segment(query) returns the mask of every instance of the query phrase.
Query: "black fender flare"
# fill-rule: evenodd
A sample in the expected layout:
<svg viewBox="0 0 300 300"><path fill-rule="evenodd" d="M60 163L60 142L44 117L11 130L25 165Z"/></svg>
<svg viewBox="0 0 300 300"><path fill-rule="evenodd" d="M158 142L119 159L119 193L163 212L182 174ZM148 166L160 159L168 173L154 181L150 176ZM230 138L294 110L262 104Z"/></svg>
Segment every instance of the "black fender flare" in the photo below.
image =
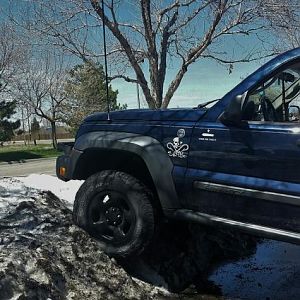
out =
<svg viewBox="0 0 300 300"><path fill-rule="evenodd" d="M136 154L143 160L147 167L152 178L154 184L163 210L171 210L180 208L180 205L172 176L173 164L166 151L159 141L151 137L132 133L103 131L95 131L86 133L77 138L74 146L74 150L81 153L90 148L107 149L121 150L130 152Z"/></svg>

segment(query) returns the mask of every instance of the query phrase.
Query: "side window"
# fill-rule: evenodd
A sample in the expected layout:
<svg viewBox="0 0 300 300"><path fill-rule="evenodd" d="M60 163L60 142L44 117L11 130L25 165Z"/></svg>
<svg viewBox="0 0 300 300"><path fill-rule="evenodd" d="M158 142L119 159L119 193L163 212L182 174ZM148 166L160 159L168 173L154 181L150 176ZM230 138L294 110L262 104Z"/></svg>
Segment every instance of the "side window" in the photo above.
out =
<svg viewBox="0 0 300 300"><path fill-rule="evenodd" d="M262 121L285 122L295 122L299 121L300 111L300 63L299 63L277 74L273 77L267 80L261 85L254 90L250 91L243 107L243 120L252 121Z"/></svg>

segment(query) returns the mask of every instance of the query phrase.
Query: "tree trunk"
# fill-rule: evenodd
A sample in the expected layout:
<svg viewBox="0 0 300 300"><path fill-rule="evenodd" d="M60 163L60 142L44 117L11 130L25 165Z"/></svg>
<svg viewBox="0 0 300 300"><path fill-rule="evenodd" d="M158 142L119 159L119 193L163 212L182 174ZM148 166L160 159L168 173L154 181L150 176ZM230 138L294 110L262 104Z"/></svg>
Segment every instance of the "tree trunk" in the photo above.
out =
<svg viewBox="0 0 300 300"><path fill-rule="evenodd" d="M56 125L55 121L51 121L51 132L52 144L54 149L57 149L57 142L56 129Z"/></svg>
<svg viewBox="0 0 300 300"><path fill-rule="evenodd" d="M29 110L27 106L26 105L27 119L28 131L29 137L28 144L30 144L31 140L31 128L30 119Z"/></svg>
<svg viewBox="0 0 300 300"><path fill-rule="evenodd" d="M26 134L25 129L24 118L24 114L23 107L21 111L22 115L22 122L23 132L23 136L25 147L27 145L26 142Z"/></svg>
<svg viewBox="0 0 300 300"><path fill-rule="evenodd" d="M165 96L162 104L162 108L167 108L169 104L171 99L179 86L182 80L184 75L187 71L187 68L184 64L177 74L174 80L170 83L169 87Z"/></svg>

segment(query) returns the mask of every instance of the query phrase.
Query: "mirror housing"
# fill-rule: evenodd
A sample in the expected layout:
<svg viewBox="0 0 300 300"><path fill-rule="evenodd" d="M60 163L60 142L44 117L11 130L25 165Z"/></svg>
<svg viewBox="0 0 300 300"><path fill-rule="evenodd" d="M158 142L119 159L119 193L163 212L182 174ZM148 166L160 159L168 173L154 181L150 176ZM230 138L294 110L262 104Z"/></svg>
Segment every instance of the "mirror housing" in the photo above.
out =
<svg viewBox="0 0 300 300"><path fill-rule="evenodd" d="M300 107L296 105L292 105L290 106L289 107L289 121L295 121L300 119Z"/></svg>
<svg viewBox="0 0 300 300"><path fill-rule="evenodd" d="M224 112L220 117L220 121L225 125L230 126L236 126L241 125L242 121L242 110L244 102L244 101L247 95L247 92L242 95L237 95L229 104L226 108Z"/></svg>

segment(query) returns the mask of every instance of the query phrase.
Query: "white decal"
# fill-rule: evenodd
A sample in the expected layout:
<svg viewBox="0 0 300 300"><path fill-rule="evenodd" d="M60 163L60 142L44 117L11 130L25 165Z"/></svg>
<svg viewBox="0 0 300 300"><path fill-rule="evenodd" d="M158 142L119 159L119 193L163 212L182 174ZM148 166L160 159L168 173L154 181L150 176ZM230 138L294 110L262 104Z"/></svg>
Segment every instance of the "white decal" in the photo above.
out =
<svg viewBox="0 0 300 300"><path fill-rule="evenodd" d="M214 134L210 133L210 128L209 130L208 128L207 133L202 133L202 136L205 137L214 137Z"/></svg>
<svg viewBox="0 0 300 300"><path fill-rule="evenodd" d="M179 138L183 138L185 135L185 129L180 129L177 131L177 135Z"/></svg>
<svg viewBox="0 0 300 300"><path fill-rule="evenodd" d="M175 137L173 140L173 142L168 142L167 145L168 150L169 148L168 155L172 157L185 158L187 157L186 152L187 150L188 152L189 147L187 144L183 144L179 137Z"/></svg>
<svg viewBox="0 0 300 300"><path fill-rule="evenodd" d="M205 132L201 134L202 136L203 137L198 139L201 141L210 141L215 142L216 140L216 138L213 138L216 136L212 133L210 133L210 129L207 129L207 132Z"/></svg>

